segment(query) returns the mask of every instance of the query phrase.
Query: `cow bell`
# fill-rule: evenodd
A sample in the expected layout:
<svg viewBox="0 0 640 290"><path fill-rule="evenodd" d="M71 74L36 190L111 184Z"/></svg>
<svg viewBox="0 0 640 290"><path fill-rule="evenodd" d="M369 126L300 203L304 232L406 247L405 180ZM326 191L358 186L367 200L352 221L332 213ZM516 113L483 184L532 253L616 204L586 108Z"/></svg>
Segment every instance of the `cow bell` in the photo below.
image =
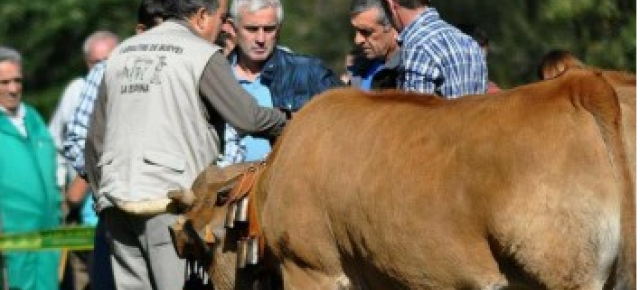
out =
<svg viewBox="0 0 640 290"><path fill-rule="evenodd" d="M228 228L233 228L236 218L236 213L237 203L235 202L231 202L233 203L230 203L228 208L225 223L225 227Z"/></svg>
<svg viewBox="0 0 640 290"><path fill-rule="evenodd" d="M247 257L248 243L246 239L242 239L237 241L237 267L238 269L242 269L246 267Z"/></svg>
<svg viewBox="0 0 640 290"><path fill-rule="evenodd" d="M235 221L240 222L245 222L247 221L248 207L248 198L244 197L237 202L237 206L235 218Z"/></svg>
<svg viewBox="0 0 640 290"><path fill-rule="evenodd" d="M247 254L246 263L250 265L257 265L259 261L259 247L258 238L256 237L252 237L248 239Z"/></svg>

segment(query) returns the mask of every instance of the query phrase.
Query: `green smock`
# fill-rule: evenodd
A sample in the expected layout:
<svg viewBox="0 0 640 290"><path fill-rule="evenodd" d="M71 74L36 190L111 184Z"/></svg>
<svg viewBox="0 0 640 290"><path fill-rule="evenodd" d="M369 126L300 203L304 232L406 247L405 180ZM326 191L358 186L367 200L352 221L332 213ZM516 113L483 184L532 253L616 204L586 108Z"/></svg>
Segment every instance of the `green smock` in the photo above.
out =
<svg viewBox="0 0 640 290"><path fill-rule="evenodd" d="M28 136L24 137L11 122L5 112L0 111L0 218L2 234L28 232L57 228L61 223L61 205L62 197L56 182L56 153L52 139L42 118L32 107L24 104L25 112L24 121ZM58 273L58 265L60 261L60 250L42 250L40 251L19 251L3 253L5 265L7 269L9 288L23 290L54 290L59 288Z"/></svg>

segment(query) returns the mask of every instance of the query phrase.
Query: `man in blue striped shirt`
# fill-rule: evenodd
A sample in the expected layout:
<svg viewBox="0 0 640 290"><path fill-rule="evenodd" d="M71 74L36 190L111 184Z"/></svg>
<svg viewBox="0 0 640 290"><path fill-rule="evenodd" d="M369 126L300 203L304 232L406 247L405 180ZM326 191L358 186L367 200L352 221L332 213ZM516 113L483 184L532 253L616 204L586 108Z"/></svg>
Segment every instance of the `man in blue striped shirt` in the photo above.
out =
<svg viewBox="0 0 640 290"><path fill-rule="evenodd" d="M448 98L454 98L470 94L484 94L487 90L488 75L486 61L480 47L472 38L441 19L435 8L429 7L429 0L382 0L386 12L399 32L398 41L401 47L401 70L398 81L399 88L410 91L415 91L425 93L433 93Z"/></svg>
<svg viewBox="0 0 640 290"><path fill-rule="evenodd" d="M67 124L65 137L63 141L63 154L81 176L86 177L86 172L84 162L84 143L86 139L88 125L91 114L93 111L94 103L97 96L98 88L104 74L105 66L105 62L100 62L92 68L86 78L84 86L82 90L79 102L71 119Z"/></svg>

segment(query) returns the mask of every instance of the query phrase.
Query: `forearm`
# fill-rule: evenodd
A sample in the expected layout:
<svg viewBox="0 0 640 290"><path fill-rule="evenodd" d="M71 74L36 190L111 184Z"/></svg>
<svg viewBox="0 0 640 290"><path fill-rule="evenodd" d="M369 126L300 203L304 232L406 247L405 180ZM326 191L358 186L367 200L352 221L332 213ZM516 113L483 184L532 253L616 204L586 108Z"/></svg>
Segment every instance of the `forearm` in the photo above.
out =
<svg viewBox="0 0 640 290"><path fill-rule="evenodd" d="M241 133L266 133L266 135L279 135L279 134L286 122L286 115L278 110L260 107L257 103L254 98L238 85L236 80L232 73L228 62L221 53L216 53L209 62L206 68L200 83L200 91L204 101L210 104L225 122L229 123Z"/></svg>
<svg viewBox="0 0 640 290"><path fill-rule="evenodd" d="M88 190L88 183L83 179L79 176L76 176L66 192L66 199L71 205L76 206L80 204L84 199Z"/></svg>

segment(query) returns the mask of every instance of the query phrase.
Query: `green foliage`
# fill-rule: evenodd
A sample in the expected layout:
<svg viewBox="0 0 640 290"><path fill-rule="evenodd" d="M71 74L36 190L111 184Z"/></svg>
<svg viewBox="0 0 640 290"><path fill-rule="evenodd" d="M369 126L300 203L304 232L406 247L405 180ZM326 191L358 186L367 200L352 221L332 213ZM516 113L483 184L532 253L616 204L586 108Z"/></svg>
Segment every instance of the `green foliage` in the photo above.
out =
<svg viewBox="0 0 640 290"><path fill-rule="evenodd" d="M47 118L55 107L58 98L67 82L76 76L82 76L86 74L86 70L82 54L82 45L85 37L94 31L99 29L110 30L122 37L132 34L136 17L137 1L123 0L104 0L96 1L74 0L58 0L54 2L43 0L3 0L0 10L0 18L3 22L0 26L0 44L16 48L23 54L24 62L25 92L25 99L32 104Z"/></svg>
<svg viewBox="0 0 640 290"><path fill-rule="evenodd" d="M281 32L281 43L288 46L296 52L315 56L325 60L330 67L338 74L342 71L344 61L344 57L351 47L352 35L348 11L349 7L349 1L341 0L318 0L308 1L282 0L284 5L285 13L283 28Z"/></svg>
<svg viewBox="0 0 640 290"><path fill-rule="evenodd" d="M487 3L476 1L466 1L465 5L460 5L462 1L435 1L435 5L441 12L446 20L454 24L471 21L487 31L491 42L491 53L489 57L490 78L503 87L511 87L536 80L536 69L539 61L544 54L553 49L565 49L571 51L589 65L606 68L635 71L636 25L635 0L526 0L522 1L504 0L495 0Z"/></svg>
<svg viewBox="0 0 640 290"><path fill-rule="evenodd" d="M491 41L491 52L489 58L490 78L503 87L511 87L535 80L535 70L539 59L548 51L555 48L569 49L590 65L632 71L636 71L636 4L634 0L500 0L488 1L466 0L434 0L433 4L439 11L444 19L453 24L474 23L487 31ZM58 98L67 82L74 77L87 73L82 58L81 46L85 36L100 28L110 30L124 38L132 34L139 1L125 0L101 0L95 1L75 0L3 0L0 6L0 44L14 47L21 51L25 59L25 99L33 104L47 117L54 108ZM353 33L349 23L349 0L282 0L285 6L285 19L280 43L298 52L320 57L338 73L342 70L344 57L351 45Z"/></svg>

